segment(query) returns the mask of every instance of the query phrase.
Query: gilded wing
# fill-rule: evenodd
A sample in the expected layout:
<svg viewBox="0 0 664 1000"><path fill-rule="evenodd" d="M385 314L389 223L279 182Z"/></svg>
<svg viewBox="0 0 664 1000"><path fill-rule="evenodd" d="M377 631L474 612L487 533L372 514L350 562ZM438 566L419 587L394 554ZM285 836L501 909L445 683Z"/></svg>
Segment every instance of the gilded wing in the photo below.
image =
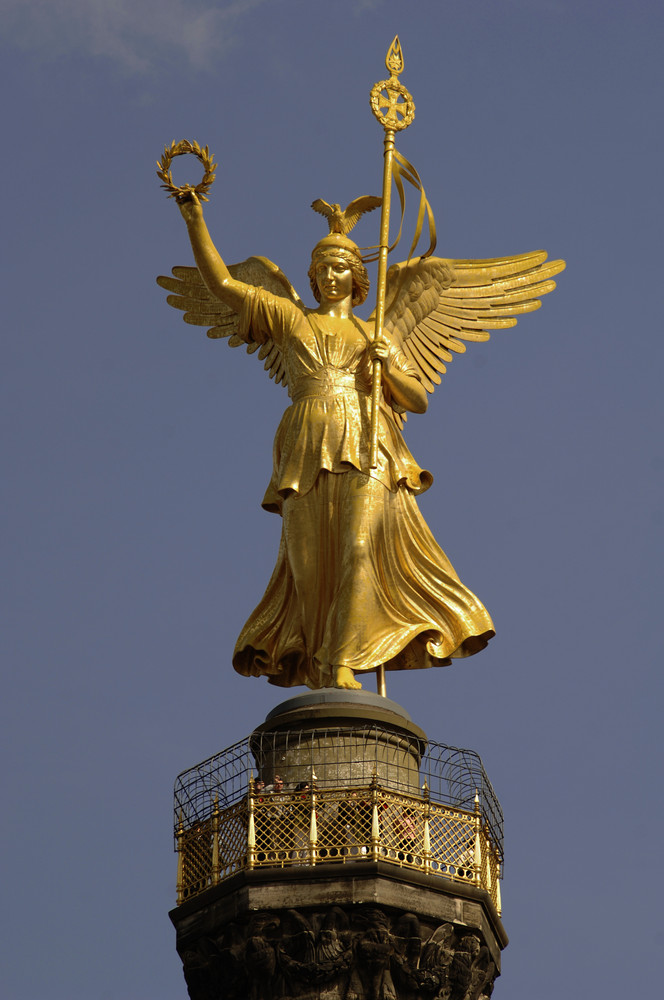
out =
<svg viewBox="0 0 664 1000"><path fill-rule="evenodd" d="M288 385L281 351L271 338L260 345L253 342L248 343L238 335L239 315L208 290L196 266L177 266L172 269L173 277L159 276L156 280L161 287L172 293L167 296L168 304L184 312L183 320L192 325L209 327L206 335L212 339L229 338L228 342L231 347L245 345L249 354L258 351L258 358L264 361L264 367L277 384ZM273 294L287 298L304 309L299 295L278 266L265 257L254 256L241 263L230 265L228 269L233 277L242 282L265 289Z"/></svg>
<svg viewBox="0 0 664 1000"><path fill-rule="evenodd" d="M363 214L369 212L382 205L382 198L377 196L361 196L349 203L344 212L345 224L344 232L348 234L356 224Z"/></svg>
<svg viewBox="0 0 664 1000"><path fill-rule="evenodd" d="M482 260L456 260L431 257L394 265L387 272L387 306L384 327L398 343L409 361L415 366L427 391L432 393L455 355L466 351L465 341L487 341L491 330L513 327L519 315L536 310L541 306L540 297L557 287L552 278L566 267L564 260L548 261L546 252L538 251L517 256Z"/></svg>

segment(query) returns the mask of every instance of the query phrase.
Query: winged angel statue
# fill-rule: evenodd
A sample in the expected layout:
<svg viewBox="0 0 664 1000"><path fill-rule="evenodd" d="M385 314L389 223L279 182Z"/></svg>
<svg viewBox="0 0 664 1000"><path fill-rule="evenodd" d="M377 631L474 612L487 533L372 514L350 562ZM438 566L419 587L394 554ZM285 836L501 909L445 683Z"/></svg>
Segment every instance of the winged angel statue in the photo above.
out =
<svg viewBox="0 0 664 1000"><path fill-rule="evenodd" d="M283 517L278 560L263 598L243 628L234 650L233 665L242 675L266 676L273 685L358 688L361 672L441 666L483 650L494 633L491 617L476 596L462 583L419 512L416 497L431 486L433 478L412 456L401 433L406 412L425 413L428 399L454 355L465 352L465 341L487 341L491 330L514 326L517 316L540 307L539 297L556 287L552 278L565 267L562 261L548 262L545 251L489 260L414 259L389 268L383 336L374 342L374 319L360 320L352 311L368 297L369 280L359 247L346 234L358 216L381 203L379 198L357 199L344 212L319 200L313 207L327 216L331 232L313 247L309 277L317 308L307 308L281 270L265 257L255 257L227 267L210 239L198 196L193 191L177 200L188 229L197 267L178 267L157 282L169 292L168 303L184 312L184 322L209 327L207 335L256 352L272 379L286 387L291 401L275 433L272 475L261 505ZM382 382L376 468L370 468L371 382L374 359L381 361Z"/></svg>

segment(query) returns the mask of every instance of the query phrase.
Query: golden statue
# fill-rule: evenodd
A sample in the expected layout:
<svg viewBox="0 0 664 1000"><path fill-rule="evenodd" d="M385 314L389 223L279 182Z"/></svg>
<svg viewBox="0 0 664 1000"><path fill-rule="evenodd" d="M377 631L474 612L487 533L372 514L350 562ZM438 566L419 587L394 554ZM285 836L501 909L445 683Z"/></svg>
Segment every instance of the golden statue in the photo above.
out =
<svg viewBox="0 0 664 1000"><path fill-rule="evenodd" d="M272 476L261 505L282 516L281 542L276 565L264 596L242 630L233 655L234 669L247 676L265 675L273 685L360 688L356 674L376 670L384 694L384 671L444 665L482 650L494 634L491 617L476 596L463 585L421 515L415 498L432 484L432 475L418 465L402 438L404 414L426 412L428 399L454 354L466 351L463 341L488 341L489 330L514 326L517 315L540 307L539 297L556 287L551 277L563 269L563 261L547 262L545 252L480 261L419 257L386 269L394 131L411 112L410 96L397 80L392 58L390 80L376 85L385 95L386 156L383 198L358 198L345 209L317 200L312 207L327 217L331 232L314 246L308 275L317 308L307 309L280 268L261 256L227 267L209 236L197 190L172 188L187 226L197 267L174 267L172 277L159 277L170 304L185 311L185 322L209 327L208 337L223 337L258 354L270 376L287 387L291 401L275 434ZM370 285L362 254L347 234L360 216L382 204L377 309L367 321L352 312L366 299ZM415 173L401 156L401 176Z"/></svg>

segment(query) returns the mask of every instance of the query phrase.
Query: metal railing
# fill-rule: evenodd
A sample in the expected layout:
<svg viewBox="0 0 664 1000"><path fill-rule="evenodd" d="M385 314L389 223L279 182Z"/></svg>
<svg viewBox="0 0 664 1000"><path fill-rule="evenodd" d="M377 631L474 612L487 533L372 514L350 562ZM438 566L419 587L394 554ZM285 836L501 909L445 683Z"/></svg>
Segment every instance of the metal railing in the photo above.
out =
<svg viewBox="0 0 664 1000"><path fill-rule="evenodd" d="M486 889L500 913L500 856L479 811L479 795L471 812L433 802L426 787L420 797L383 789L376 780L365 786L318 789L314 779L308 787L296 792L256 792L253 778L245 799L223 810L216 804L209 818L186 829L182 823L177 832L178 862L177 900L179 904L242 870L330 864L350 865L363 860L380 860L409 870L416 870Z"/></svg>
<svg viewBox="0 0 664 1000"><path fill-rule="evenodd" d="M286 733L258 732L183 772L176 779L174 793L174 834L182 823L186 829L210 819L215 803L223 810L237 804L247 796L250 775L255 774L271 783L276 770L281 774L286 791L291 790L318 771L318 789L370 783L374 774L385 775L380 782L391 790L412 794L427 785L431 801L473 813L477 794L483 820L502 860L503 836L503 817L501 808L478 754L472 751L430 741L421 746L416 765L404 766L403 742L383 726L375 725L350 732L347 728L303 729ZM320 768L321 744L324 739L325 769ZM273 768L267 773L260 763L272 760Z"/></svg>
<svg viewBox="0 0 664 1000"><path fill-rule="evenodd" d="M284 755L284 734L254 734L250 738L178 776L175 789L175 836L178 855L177 902L181 903L242 870L328 864L348 865L364 860L379 860L407 869L420 871L486 889L500 913L500 880L502 868L502 811L477 754L431 742L417 757L419 769L404 765L403 747L395 744L394 757L385 761L386 730L378 727L350 738L347 730L328 730L325 734L325 764L320 768L320 730L288 734L288 746ZM254 776L257 760L270 761L274 771L274 760L286 762L278 765L284 786L265 790Z"/></svg>

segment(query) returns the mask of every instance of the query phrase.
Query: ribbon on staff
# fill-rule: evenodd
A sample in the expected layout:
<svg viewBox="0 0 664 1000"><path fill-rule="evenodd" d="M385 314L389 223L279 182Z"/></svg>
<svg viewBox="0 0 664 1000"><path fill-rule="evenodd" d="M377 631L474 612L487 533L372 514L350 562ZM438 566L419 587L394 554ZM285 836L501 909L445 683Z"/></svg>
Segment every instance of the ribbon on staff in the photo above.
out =
<svg viewBox="0 0 664 1000"><path fill-rule="evenodd" d="M437 245L436 227L434 215L425 193L421 179L417 171L407 158L398 152L395 147L393 153L392 176L400 199L400 220L398 232L394 241L388 248L388 253L392 252L400 242L404 223L406 197L405 196L404 180L415 188L420 194L415 230L407 260L411 260L421 236L426 216L429 233L429 248L419 256L424 259L432 255ZM380 253L376 252L369 255L362 254L366 264L377 260ZM375 246L366 249L379 251Z"/></svg>

